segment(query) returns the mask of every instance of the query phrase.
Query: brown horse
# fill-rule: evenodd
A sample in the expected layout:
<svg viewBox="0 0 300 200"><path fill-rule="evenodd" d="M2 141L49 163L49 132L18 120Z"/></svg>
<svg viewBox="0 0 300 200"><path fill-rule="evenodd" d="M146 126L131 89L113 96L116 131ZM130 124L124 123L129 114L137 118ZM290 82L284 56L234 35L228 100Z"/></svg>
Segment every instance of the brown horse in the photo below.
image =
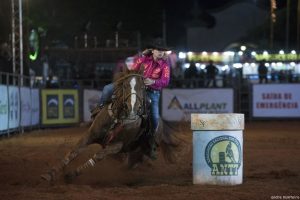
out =
<svg viewBox="0 0 300 200"><path fill-rule="evenodd" d="M41 175L42 178L48 181L54 181L59 173L73 160L77 157L82 150L89 145L97 143L103 146L102 150L95 154L87 161L83 164L77 167L76 170L66 173L65 178L71 180L82 173L86 169L93 166L107 155L122 153L128 153L128 162L129 166L133 166L138 162L142 162L145 154L150 148L147 140L149 128L149 117L145 87L143 80L143 68L139 71L125 71L120 73L114 80L114 97L111 103L105 105L97 115L89 128L73 149L67 153L60 163L53 167L48 173ZM179 141L174 134L172 134L163 127L164 122L160 120L159 130L155 138L157 143L161 149L165 159L172 162L175 157L174 150L179 147Z"/></svg>

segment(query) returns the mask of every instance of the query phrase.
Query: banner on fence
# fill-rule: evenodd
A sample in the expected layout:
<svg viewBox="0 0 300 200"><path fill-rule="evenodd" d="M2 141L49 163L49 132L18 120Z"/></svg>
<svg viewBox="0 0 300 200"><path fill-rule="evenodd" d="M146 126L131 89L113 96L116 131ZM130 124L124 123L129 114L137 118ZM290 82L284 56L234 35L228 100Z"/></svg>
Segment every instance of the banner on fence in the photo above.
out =
<svg viewBox="0 0 300 200"><path fill-rule="evenodd" d="M164 89L162 93L162 115L163 119L173 121L190 121L191 113L232 113L234 109L233 108L234 100L233 89Z"/></svg>
<svg viewBox="0 0 300 200"><path fill-rule="evenodd" d="M20 90L20 98L21 102L20 106L21 112L21 118L20 125L23 126L30 126L31 124L31 97L30 88L25 87L21 87Z"/></svg>
<svg viewBox="0 0 300 200"><path fill-rule="evenodd" d="M79 121L79 108L78 91L73 89L46 89L42 91L42 124L45 125L67 124L80 122Z"/></svg>
<svg viewBox="0 0 300 200"><path fill-rule="evenodd" d="M253 87L253 117L266 117L270 118L285 117L300 117L300 84L254 84Z"/></svg>
<svg viewBox="0 0 300 200"><path fill-rule="evenodd" d="M84 97L83 98L83 107L84 119L83 119L85 122L90 121L90 110L94 108L98 103L99 105L101 93L99 90L93 90L85 89L83 93Z"/></svg>
<svg viewBox="0 0 300 200"><path fill-rule="evenodd" d="M38 125L40 121L40 103L39 90L37 89L31 89L31 104L32 102L31 109L31 125Z"/></svg>
<svg viewBox="0 0 300 200"><path fill-rule="evenodd" d="M0 131L7 130L8 128L8 93L7 86L5 85L0 85L0 117Z"/></svg>
<svg viewBox="0 0 300 200"><path fill-rule="evenodd" d="M20 121L20 103L19 88L16 86L8 86L8 91L9 109L9 119L8 117L9 123L9 127L10 129L19 127Z"/></svg>

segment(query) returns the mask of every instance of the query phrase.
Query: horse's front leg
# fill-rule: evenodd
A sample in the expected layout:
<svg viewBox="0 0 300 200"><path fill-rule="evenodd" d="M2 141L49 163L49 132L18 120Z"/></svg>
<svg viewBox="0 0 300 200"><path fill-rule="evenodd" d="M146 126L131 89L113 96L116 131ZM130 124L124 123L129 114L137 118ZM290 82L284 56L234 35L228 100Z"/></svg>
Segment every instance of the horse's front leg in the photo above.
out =
<svg viewBox="0 0 300 200"><path fill-rule="evenodd" d="M91 143L90 138L87 133L86 136L80 139L79 141L73 149L67 153L61 161L60 163L53 167L46 173L41 175L41 179L42 178L50 182L54 181L56 178L57 174L61 172L64 168L82 152L85 147Z"/></svg>
<svg viewBox="0 0 300 200"><path fill-rule="evenodd" d="M120 152L123 146L123 143L121 142L118 143L109 145L104 149L97 153L91 158L82 165L76 168L77 169L66 174L65 178L67 182L68 182L72 181L75 177L79 176L85 170L91 167L94 167L96 163L100 161L106 157L107 155L116 154Z"/></svg>

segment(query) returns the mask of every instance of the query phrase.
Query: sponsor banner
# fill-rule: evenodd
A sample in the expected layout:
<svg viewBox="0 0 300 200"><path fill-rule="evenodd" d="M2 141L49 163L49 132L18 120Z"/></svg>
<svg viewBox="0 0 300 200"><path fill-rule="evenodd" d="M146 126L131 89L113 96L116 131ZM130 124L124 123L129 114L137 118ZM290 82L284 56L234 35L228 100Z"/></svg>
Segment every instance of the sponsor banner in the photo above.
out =
<svg viewBox="0 0 300 200"><path fill-rule="evenodd" d="M45 125L66 124L79 122L79 107L78 92L79 91L70 89L70 90L59 89L55 90L56 89L51 89L47 90L42 90L42 124Z"/></svg>
<svg viewBox="0 0 300 200"><path fill-rule="evenodd" d="M253 117L269 117L273 118L280 117L300 117L300 84L254 84L253 87Z"/></svg>
<svg viewBox="0 0 300 200"><path fill-rule="evenodd" d="M30 126L31 124L31 99L30 88L22 87L20 89L20 98L21 102L20 106L21 112L21 118L20 125L23 126Z"/></svg>
<svg viewBox="0 0 300 200"><path fill-rule="evenodd" d="M162 115L163 119L171 121L191 121L191 113L232 113L234 100L233 89L164 89L162 93Z"/></svg>
<svg viewBox="0 0 300 200"><path fill-rule="evenodd" d="M0 117L0 131L7 130L8 128L8 93L7 86L5 85L0 85Z"/></svg>
<svg viewBox="0 0 300 200"><path fill-rule="evenodd" d="M31 110L31 125L38 125L40 121L40 104L39 89L31 89L31 103L32 101Z"/></svg>
<svg viewBox="0 0 300 200"><path fill-rule="evenodd" d="M100 100L101 92L97 90L91 90L85 89L83 93L83 105L84 119L83 119L85 122L90 121L90 110L91 110L97 105L95 104L99 104Z"/></svg>
<svg viewBox="0 0 300 200"><path fill-rule="evenodd" d="M19 126L20 120L20 103L19 88L16 86L8 86L8 91L9 109L9 119L8 117L9 123L9 128L16 128Z"/></svg>

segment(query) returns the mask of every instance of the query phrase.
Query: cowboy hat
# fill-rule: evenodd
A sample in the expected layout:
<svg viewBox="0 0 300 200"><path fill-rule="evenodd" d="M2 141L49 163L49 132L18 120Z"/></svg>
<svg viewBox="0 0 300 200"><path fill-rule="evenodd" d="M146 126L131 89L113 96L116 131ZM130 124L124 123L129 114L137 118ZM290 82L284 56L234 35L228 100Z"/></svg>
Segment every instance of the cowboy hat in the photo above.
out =
<svg viewBox="0 0 300 200"><path fill-rule="evenodd" d="M149 45L148 44L148 49L154 49L162 51L169 51L171 48L167 46L166 45L163 39L159 38L159 39L152 40L154 41Z"/></svg>

